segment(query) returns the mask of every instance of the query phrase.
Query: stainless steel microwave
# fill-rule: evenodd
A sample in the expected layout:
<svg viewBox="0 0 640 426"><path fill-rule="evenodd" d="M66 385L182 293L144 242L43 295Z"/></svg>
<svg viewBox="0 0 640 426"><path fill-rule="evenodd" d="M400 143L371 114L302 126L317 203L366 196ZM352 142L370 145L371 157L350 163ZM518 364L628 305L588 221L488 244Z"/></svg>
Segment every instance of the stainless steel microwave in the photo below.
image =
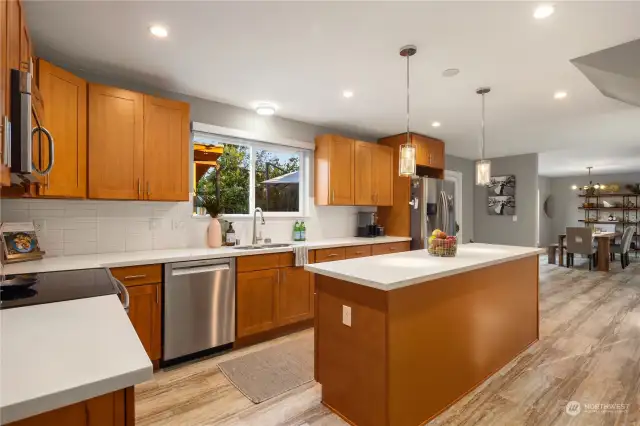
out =
<svg viewBox="0 0 640 426"><path fill-rule="evenodd" d="M18 183L38 181L35 175L45 176L50 173L54 165L55 154L54 149L54 140L50 132L41 125L41 120L32 104L32 78L31 73L11 68L10 88L11 98L11 123L8 127L10 135L9 148L7 155L12 177L18 177ZM36 149L40 150L45 137L49 152L47 166L40 168L34 161L34 138L37 138Z"/></svg>

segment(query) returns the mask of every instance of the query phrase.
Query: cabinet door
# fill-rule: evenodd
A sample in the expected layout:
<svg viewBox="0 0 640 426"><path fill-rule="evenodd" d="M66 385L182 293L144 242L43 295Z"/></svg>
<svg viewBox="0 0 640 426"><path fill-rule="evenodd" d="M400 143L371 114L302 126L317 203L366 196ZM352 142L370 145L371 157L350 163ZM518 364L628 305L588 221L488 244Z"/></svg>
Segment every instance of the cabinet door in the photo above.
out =
<svg viewBox="0 0 640 426"><path fill-rule="evenodd" d="M46 178L43 188L43 195L54 197L71 197L82 198L86 197L87 142L86 137L87 110L87 83L82 79L41 59L38 63L38 86L46 105L44 111L43 124L53 136L55 145L55 165L50 173ZM49 156L48 145L43 143L43 161L47 163Z"/></svg>
<svg viewBox="0 0 640 426"><path fill-rule="evenodd" d="M428 154L429 166L438 169L444 169L445 165L444 150L444 142L437 140L432 140L427 143Z"/></svg>
<svg viewBox="0 0 640 426"><path fill-rule="evenodd" d="M330 169L329 190L329 205L354 205L354 141L350 139L339 136L334 136L331 142L331 146L329 164Z"/></svg>
<svg viewBox="0 0 640 426"><path fill-rule="evenodd" d="M161 358L161 284L149 284L127 287L130 299L129 317L135 329L142 344L151 360L157 360Z"/></svg>
<svg viewBox="0 0 640 426"><path fill-rule="evenodd" d="M355 165L354 170L355 192L355 205L375 205L375 192L374 183L372 178L376 172L373 162L374 153L376 147L374 144L360 141L355 141Z"/></svg>
<svg viewBox="0 0 640 426"><path fill-rule="evenodd" d="M297 322L313 317L314 293L311 276L311 273L305 271L303 267L291 267L280 269L280 278L278 288L278 324L279 326Z"/></svg>
<svg viewBox="0 0 640 426"><path fill-rule="evenodd" d="M237 337L239 338L272 329L277 326L277 319L278 305L277 290L279 278L279 270L276 269L239 273L237 275Z"/></svg>
<svg viewBox="0 0 640 426"><path fill-rule="evenodd" d="M24 8L22 2L18 2L20 13L20 70L30 72L31 70L31 58L32 50L31 41L25 17Z"/></svg>
<svg viewBox="0 0 640 426"><path fill-rule="evenodd" d="M188 201L189 195L189 104L175 101L167 100L145 95L144 100L144 198L149 200Z"/></svg>
<svg viewBox="0 0 640 426"><path fill-rule="evenodd" d="M88 197L96 199L142 199L143 157L143 94L111 87L94 84L90 84L88 102Z"/></svg>
<svg viewBox="0 0 640 426"><path fill-rule="evenodd" d="M373 152L373 172L372 176L374 191L375 205L380 206L393 206L393 152L392 148L384 146L375 146Z"/></svg>

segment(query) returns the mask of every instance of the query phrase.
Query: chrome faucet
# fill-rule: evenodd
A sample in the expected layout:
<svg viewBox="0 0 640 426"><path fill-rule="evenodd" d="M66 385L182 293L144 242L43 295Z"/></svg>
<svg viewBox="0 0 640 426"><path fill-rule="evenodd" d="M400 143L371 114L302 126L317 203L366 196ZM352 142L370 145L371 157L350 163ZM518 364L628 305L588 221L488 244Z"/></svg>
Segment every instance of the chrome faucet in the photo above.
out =
<svg viewBox="0 0 640 426"><path fill-rule="evenodd" d="M253 232L252 245L254 245L259 244L257 243L263 239L261 237L257 237L256 228L256 213L260 213L261 220L261 224L264 226L265 222L262 209L260 207L256 207L254 211L253 218Z"/></svg>

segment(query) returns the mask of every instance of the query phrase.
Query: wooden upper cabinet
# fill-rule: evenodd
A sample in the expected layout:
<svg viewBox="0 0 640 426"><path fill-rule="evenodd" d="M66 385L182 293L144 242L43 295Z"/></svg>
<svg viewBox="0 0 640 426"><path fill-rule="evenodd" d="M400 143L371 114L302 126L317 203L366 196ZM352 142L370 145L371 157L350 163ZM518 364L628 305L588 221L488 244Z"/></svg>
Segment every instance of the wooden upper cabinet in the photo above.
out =
<svg viewBox="0 0 640 426"><path fill-rule="evenodd" d="M376 173L374 164L375 148L374 144L360 141L355 141L355 167L354 171L355 191L355 205L376 205L375 195L374 174Z"/></svg>
<svg viewBox="0 0 640 426"><path fill-rule="evenodd" d="M37 80L39 89L46 102L42 119L42 125L48 129L54 139L55 157L54 167L41 187L43 196L84 198L87 194L86 184L87 158L87 87L86 81L39 58ZM44 143L41 150L42 154L42 162L47 163L49 157L48 144Z"/></svg>
<svg viewBox="0 0 640 426"><path fill-rule="evenodd" d="M373 173L372 177L373 185L375 189L375 206L389 206L393 205L393 161L394 157L392 149L386 146L376 145L373 151L372 168Z"/></svg>
<svg viewBox="0 0 640 426"><path fill-rule="evenodd" d="M316 138L315 165L315 204L320 205L354 205L355 200L354 169L355 141L351 139L337 135L323 135Z"/></svg>
<svg viewBox="0 0 640 426"><path fill-rule="evenodd" d="M364 205L385 206L393 204L393 150L389 147L366 142L355 141L355 167L354 171L355 189L355 205Z"/></svg>
<svg viewBox="0 0 640 426"><path fill-rule="evenodd" d="M143 183L143 131L144 127L143 116L143 94L96 84L89 84L88 107L88 198L130 200L143 199L142 187Z"/></svg>
<svg viewBox="0 0 640 426"><path fill-rule="evenodd" d="M33 70L31 68L32 48L30 35L26 23L24 8L21 2L18 2L20 10L20 70L30 72Z"/></svg>
<svg viewBox="0 0 640 426"><path fill-rule="evenodd" d="M445 156L444 147L444 142L439 140L416 134L412 134L412 141L416 146L416 161L418 165L430 167L436 169L444 169Z"/></svg>
<svg viewBox="0 0 640 426"><path fill-rule="evenodd" d="M157 98L152 96L144 95L144 199L154 200L180 201L189 199L189 104L181 102Z"/></svg>

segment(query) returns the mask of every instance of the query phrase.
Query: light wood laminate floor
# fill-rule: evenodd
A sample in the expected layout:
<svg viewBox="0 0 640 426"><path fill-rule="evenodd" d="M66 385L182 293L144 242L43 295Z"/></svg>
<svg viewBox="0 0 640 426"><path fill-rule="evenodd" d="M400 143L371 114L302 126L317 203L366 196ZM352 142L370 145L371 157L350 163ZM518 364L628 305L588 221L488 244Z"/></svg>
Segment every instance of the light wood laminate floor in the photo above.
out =
<svg viewBox="0 0 640 426"><path fill-rule="evenodd" d="M492 426L539 425L543 426L578 425L640 425L640 262L632 256L632 263L624 272L617 261L610 273L590 272L583 261L576 259L577 267L572 269L547 264L542 256L540 271L540 341L433 421L429 425L481 425ZM136 387L136 425L236 425L329 426L346 424L320 403L320 384L310 383L259 405L254 405L227 381L216 366L219 362L287 340L298 339L313 330L309 330L253 347L156 373L153 380ZM565 412L567 401L581 402L581 412L573 417ZM585 404L629 404L591 411Z"/></svg>

